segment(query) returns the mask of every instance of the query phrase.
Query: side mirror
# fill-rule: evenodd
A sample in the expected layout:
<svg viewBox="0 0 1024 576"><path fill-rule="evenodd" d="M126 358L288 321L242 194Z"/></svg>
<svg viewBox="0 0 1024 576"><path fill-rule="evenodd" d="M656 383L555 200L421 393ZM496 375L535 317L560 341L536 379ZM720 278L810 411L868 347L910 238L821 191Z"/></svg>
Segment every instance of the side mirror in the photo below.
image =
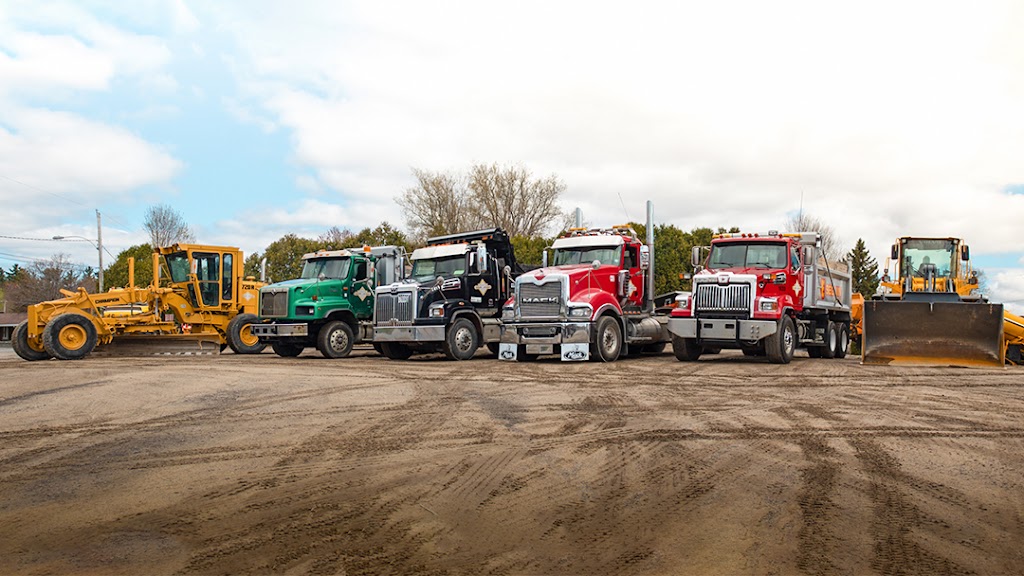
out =
<svg viewBox="0 0 1024 576"><path fill-rule="evenodd" d="M478 270L481 274L487 272L488 268L488 262L486 246L484 244L480 244L477 248L477 262Z"/></svg>
<svg viewBox="0 0 1024 576"><path fill-rule="evenodd" d="M701 246L693 246L691 253L691 264L695 269L701 265Z"/></svg>
<svg viewBox="0 0 1024 576"><path fill-rule="evenodd" d="M650 247L646 245L640 245L640 268L644 270L648 269L650 265Z"/></svg>
<svg viewBox="0 0 1024 576"><path fill-rule="evenodd" d="M890 258L895 261L899 259L899 254L898 245L893 244L891 248L891 253Z"/></svg>
<svg viewBox="0 0 1024 576"><path fill-rule="evenodd" d="M591 264L592 269L596 270L601 266L601 262L600 261L595 259Z"/></svg>
<svg viewBox="0 0 1024 576"><path fill-rule="evenodd" d="M548 265L548 252L546 248L542 251L542 267L546 268Z"/></svg>
<svg viewBox="0 0 1024 576"><path fill-rule="evenodd" d="M617 281L617 295L620 297L624 297L627 293L628 271L626 270L620 270L618 274Z"/></svg>
<svg viewBox="0 0 1024 576"><path fill-rule="evenodd" d="M318 281L322 281L325 280L326 276L322 271L317 277Z"/></svg>
<svg viewBox="0 0 1024 576"><path fill-rule="evenodd" d="M962 245L961 248L961 260L965 261L969 261L970 259L970 254L969 247L966 245Z"/></svg>

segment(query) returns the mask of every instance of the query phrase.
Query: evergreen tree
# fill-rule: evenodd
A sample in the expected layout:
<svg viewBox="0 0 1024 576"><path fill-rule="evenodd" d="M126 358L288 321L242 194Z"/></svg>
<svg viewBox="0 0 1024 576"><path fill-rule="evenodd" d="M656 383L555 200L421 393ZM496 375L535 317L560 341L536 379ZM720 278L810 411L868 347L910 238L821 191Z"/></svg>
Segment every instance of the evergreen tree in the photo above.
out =
<svg viewBox="0 0 1024 576"><path fill-rule="evenodd" d="M850 263L854 290L869 298L874 294L879 285L878 266L876 260L870 256L863 239L858 239L853 249L848 253L847 258Z"/></svg>

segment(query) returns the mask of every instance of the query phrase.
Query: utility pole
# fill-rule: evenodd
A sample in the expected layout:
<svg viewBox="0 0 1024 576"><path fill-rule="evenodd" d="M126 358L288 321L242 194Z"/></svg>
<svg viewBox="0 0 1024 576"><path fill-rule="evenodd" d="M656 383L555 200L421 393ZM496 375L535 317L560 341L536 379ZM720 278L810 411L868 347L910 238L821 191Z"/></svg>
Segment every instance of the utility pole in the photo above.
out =
<svg viewBox="0 0 1024 576"><path fill-rule="evenodd" d="M102 238L101 217L99 210L96 208L97 226L97 248L99 257L98 284L98 291L103 293L104 289L103 252Z"/></svg>

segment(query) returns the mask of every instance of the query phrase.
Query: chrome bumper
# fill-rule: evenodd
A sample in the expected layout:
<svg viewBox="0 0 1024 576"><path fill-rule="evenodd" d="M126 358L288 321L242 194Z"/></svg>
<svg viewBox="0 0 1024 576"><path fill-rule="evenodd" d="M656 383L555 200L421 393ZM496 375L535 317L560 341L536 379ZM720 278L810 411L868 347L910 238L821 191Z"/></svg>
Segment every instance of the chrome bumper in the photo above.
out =
<svg viewBox="0 0 1024 576"><path fill-rule="evenodd" d="M378 326L373 327L373 342L439 342L445 340L445 326L441 325L435 326Z"/></svg>
<svg viewBox="0 0 1024 576"><path fill-rule="evenodd" d="M760 340L776 332L777 328L777 322L769 320L670 318L666 327L670 333L678 337L705 340L736 341L755 341Z"/></svg>

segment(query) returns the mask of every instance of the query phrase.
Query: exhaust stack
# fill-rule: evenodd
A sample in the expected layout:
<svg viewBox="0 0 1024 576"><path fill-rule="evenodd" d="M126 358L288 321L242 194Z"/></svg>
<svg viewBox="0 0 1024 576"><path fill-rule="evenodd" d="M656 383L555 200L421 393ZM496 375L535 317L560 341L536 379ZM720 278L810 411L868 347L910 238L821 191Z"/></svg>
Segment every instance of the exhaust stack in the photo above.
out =
<svg viewBox="0 0 1024 576"><path fill-rule="evenodd" d="M654 309L654 294L655 264L654 241L653 218L653 202L648 199L647 204L646 239L646 243L649 249L649 262L647 275L646 303L645 308L648 313L653 313Z"/></svg>

